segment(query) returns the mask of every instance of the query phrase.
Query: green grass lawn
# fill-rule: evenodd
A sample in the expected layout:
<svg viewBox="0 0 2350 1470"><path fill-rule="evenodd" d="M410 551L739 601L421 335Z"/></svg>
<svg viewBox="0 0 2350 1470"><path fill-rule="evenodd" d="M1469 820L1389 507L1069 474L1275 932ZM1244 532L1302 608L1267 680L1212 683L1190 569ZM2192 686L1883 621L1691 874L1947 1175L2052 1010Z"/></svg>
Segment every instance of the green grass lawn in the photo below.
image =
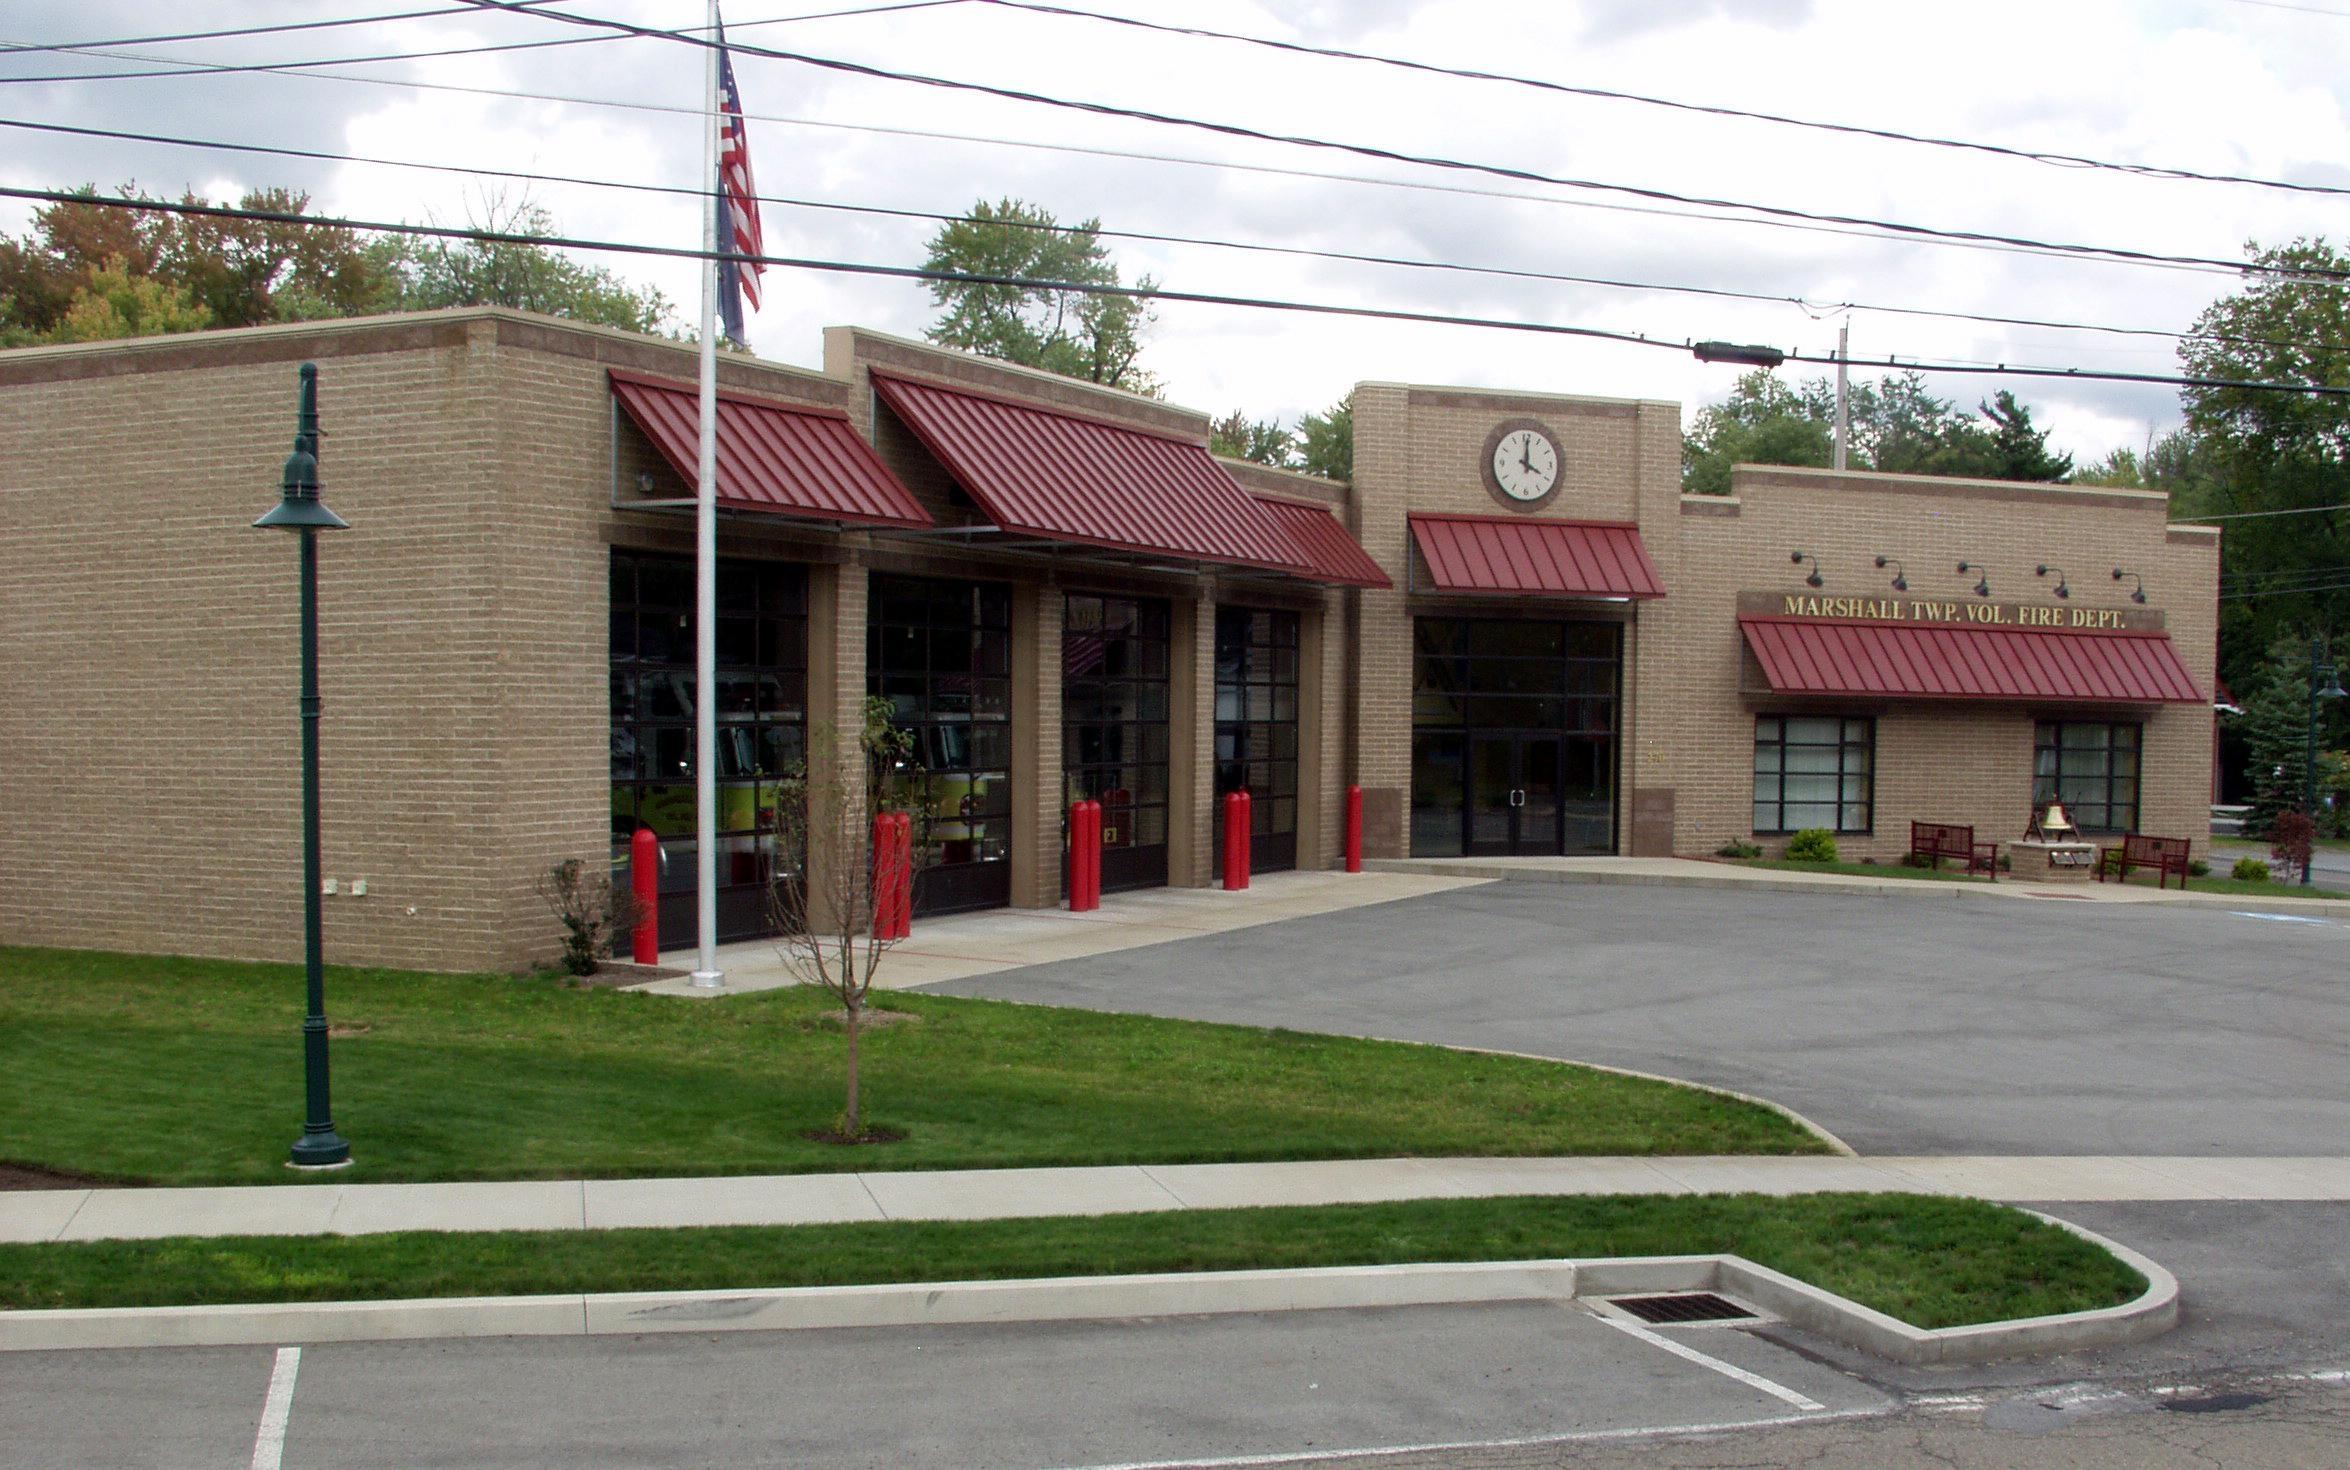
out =
<svg viewBox="0 0 2350 1470"><path fill-rule="evenodd" d="M1773 1110L1707 1092L1553 1063L1400 1044L906 993L879 997L908 1018L865 1036L867 1121L905 1130L903 1142L847 1148L810 1140L840 1109L844 1038L816 993L795 989L705 1002L568 986L557 980L336 969L330 979L335 1112L356 1162L328 1176L293 1176L282 1165L303 1120L300 969L290 966L0 947L0 1161L135 1182L202 1184L593 1177L1471 1154L1807 1153L1825 1145Z"/></svg>
<svg viewBox="0 0 2350 1470"><path fill-rule="evenodd" d="M143 1240L0 1247L0 1306L12 1309L376 1299L601 1291L719 1289L1366 1264L1733 1252L1925 1328L2118 1305L2144 1291L2144 1279L2102 1249L2016 1210L1972 1200L1879 1193L1866 1195L1509 1198L962 1222L895 1222L789 1227Z"/></svg>

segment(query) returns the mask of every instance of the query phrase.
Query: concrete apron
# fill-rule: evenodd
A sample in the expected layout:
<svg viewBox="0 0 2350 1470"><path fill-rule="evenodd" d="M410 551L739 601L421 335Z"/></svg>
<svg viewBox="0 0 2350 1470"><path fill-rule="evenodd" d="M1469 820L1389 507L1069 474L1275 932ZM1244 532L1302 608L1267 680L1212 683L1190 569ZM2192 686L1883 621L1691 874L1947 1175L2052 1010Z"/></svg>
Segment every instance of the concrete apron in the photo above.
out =
<svg viewBox="0 0 2350 1470"><path fill-rule="evenodd" d="M696 1292L583 1294L365 1302L0 1312L0 1352L472 1337L679 1333L1037 1322L1581 1299L1682 1291L1722 1292L1809 1333L1903 1364L1975 1362L2121 1345L2158 1336L2178 1321L2178 1283L2171 1273L2134 1251L2069 1223L2041 1216L2112 1253L2146 1277L2148 1289L2129 1304L2090 1311L1945 1329L1923 1330L1735 1255L1404 1265Z"/></svg>
<svg viewBox="0 0 2350 1470"><path fill-rule="evenodd" d="M1459 874L1339 872L1314 870L1273 873L1255 877L1248 888L1227 892L1219 887L1146 889L1104 896L1100 909L1077 914L1064 908L999 910L916 920L911 937L890 947L875 974L877 989L910 988L1056 960L1080 958L1474 886L1487 879ZM719 946L716 957L727 982L720 988L697 988L681 977L626 987L648 993L703 998L760 991L800 983L770 940ZM670 951L664 961L682 964L691 951Z"/></svg>

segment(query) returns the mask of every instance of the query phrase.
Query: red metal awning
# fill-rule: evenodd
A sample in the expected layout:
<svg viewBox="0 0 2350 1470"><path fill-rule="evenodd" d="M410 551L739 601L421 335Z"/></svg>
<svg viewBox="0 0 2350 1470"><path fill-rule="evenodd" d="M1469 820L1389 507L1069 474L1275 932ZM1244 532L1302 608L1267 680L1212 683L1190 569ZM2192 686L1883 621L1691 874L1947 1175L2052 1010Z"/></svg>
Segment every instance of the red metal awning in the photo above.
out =
<svg viewBox="0 0 2350 1470"><path fill-rule="evenodd" d="M898 527L927 527L934 521L856 431L845 412L792 404L721 390L717 407L717 502L728 509ZM609 369L613 396L665 460L698 493L699 397L696 385Z"/></svg>
<svg viewBox="0 0 2350 1470"><path fill-rule="evenodd" d="M1392 581L1326 508L1251 492L1260 505L1273 516L1288 536L1297 556L1306 563L1315 579L1336 584L1378 588L1392 587Z"/></svg>
<svg viewBox="0 0 2350 1470"><path fill-rule="evenodd" d="M1020 534L1144 554L1265 568L1298 575L1309 575L1279 523L1220 466L1202 444L964 390L873 372L872 383L883 399L1000 528Z"/></svg>
<svg viewBox="0 0 2350 1470"><path fill-rule="evenodd" d="M1823 622L1749 616L1739 620L1746 641L1775 692L1920 698L2134 704L2202 701L2203 696L2167 633L2154 632L2102 633L1875 622Z"/></svg>
<svg viewBox="0 0 2350 1470"><path fill-rule="evenodd" d="M1658 598L1666 593L1636 527L1630 523L1529 520L1516 517L1412 515L1409 528L1437 592L1561 597Z"/></svg>

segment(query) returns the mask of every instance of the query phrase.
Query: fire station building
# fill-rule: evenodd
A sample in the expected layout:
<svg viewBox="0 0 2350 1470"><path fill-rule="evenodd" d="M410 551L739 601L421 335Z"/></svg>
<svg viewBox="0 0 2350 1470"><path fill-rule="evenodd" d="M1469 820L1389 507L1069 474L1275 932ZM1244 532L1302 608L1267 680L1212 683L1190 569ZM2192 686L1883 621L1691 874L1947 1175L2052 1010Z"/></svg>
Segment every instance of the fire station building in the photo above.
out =
<svg viewBox="0 0 2350 1470"><path fill-rule="evenodd" d="M1974 824L1985 840L2020 836L2035 801L2058 797L2089 832L2206 836L2218 534L2168 523L2161 494L1744 466L1729 497L1682 495L1675 403L1368 382L1357 386L1352 484L1213 457L1202 413L856 328L827 331L821 373L735 357L720 361L718 658L719 938L759 934L775 852L761 790L879 695L912 736L918 915L1061 902L1067 805L1103 803L1103 889L1210 883L1225 791L1248 790L1257 870L1337 865L1347 787L1361 786L1370 856L1696 854L1825 827L1849 856L1897 860L1913 819ZM0 941L266 958L299 952L293 554L287 538L254 531L291 443L296 365L319 363L324 499L351 524L321 543L328 943L336 961L454 969L518 967L551 955L556 934L533 885L561 859L620 857L640 826L663 839L666 943L692 942L694 353L678 343L490 308L0 352Z"/></svg>

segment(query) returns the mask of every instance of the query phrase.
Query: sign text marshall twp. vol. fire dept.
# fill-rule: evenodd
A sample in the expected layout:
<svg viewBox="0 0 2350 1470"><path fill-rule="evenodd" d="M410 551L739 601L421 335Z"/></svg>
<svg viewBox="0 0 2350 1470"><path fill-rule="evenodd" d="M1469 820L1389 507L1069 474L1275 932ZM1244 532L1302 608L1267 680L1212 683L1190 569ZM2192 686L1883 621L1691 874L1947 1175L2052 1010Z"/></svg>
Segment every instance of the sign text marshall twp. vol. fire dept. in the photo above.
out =
<svg viewBox="0 0 2350 1470"><path fill-rule="evenodd" d="M2069 630L2120 630L2138 623L2126 610L2049 605L1991 603L1907 598L1884 598L1787 593L1771 595L1775 603L1766 610L1773 616L1798 618L1851 619Z"/></svg>

